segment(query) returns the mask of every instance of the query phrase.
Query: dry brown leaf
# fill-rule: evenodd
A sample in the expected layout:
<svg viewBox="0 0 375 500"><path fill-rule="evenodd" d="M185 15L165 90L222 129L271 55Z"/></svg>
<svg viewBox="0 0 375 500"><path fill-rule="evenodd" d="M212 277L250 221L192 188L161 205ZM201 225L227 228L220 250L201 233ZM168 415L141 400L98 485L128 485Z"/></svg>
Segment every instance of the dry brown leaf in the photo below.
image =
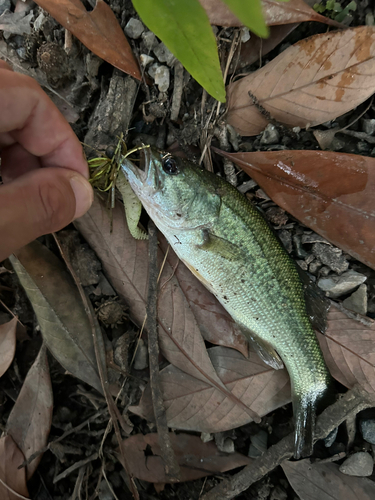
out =
<svg viewBox="0 0 375 500"><path fill-rule="evenodd" d="M123 207L119 205L113 210L113 229L112 233L107 210L97 198L89 212L75 222L78 228L102 261L103 268L116 291L129 304L132 316L140 326L145 318L148 275L148 242L134 239L130 234L126 224ZM253 418L257 416L235 395L229 392L218 376L209 358L199 326L191 308L174 275L174 271L167 262L164 267L160 280L161 287L158 300L159 341L162 353L171 363L185 372L217 389L246 412ZM159 264L163 259L163 253L159 252Z"/></svg>
<svg viewBox="0 0 375 500"><path fill-rule="evenodd" d="M375 483L369 479L350 476L340 473L338 464L328 463L311 463L309 459L292 462L288 461L284 461L281 465L291 485L301 500L341 500L373 500L375 497Z"/></svg>
<svg viewBox="0 0 375 500"><path fill-rule="evenodd" d="M375 187L375 158L332 152L310 151L287 151L240 153L232 154L213 149L228 158L229 158L246 172L256 181L272 200L307 226L360 261L375 269L375 233L374 229L375 205L374 191Z"/></svg>
<svg viewBox="0 0 375 500"><path fill-rule="evenodd" d="M36 0L36 3L45 10L65 28L67 29L83 43L87 48L100 57L122 71L133 76L141 81L141 74L131 48L124 34L122 29L110 7L102 0L97 0L94 10L88 12L80 0Z"/></svg>
<svg viewBox="0 0 375 500"><path fill-rule="evenodd" d="M17 252L17 256L10 256L10 260L28 296L37 317L45 343L52 354L67 371L89 384L102 393L102 388L98 373L91 328L89 320L80 296L71 276L58 258L44 246L35 241Z"/></svg>
<svg viewBox="0 0 375 500"><path fill-rule="evenodd" d="M199 437L183 433L179 434L170 433L172 446L181 469L181 482L189 481L226 471L251 463L251 459L239 453L223 454L213 442L203 443ZM145 435L137 434L123 441L124 449L125 453L132 457L129 472L135 477L142 480L154 483L169 483L170 479L165 475L164 465L158 441L158 435L155 433ZM146 454L146 447L151 447L152 456L150 453Z"/></svg>
<svg viewBox="0 0 375 500"><path fill-rule="evenodd" d="M263 12L265 18L266 24L270 26L287 24L308 21L317 21L331 26L342 27L342 25L317 13L306 3L302 0L290 0L287 2L282 2L275 0L262 0ZM218 0L199 0L207 13L211 24L216 25L237 27L244 25L231 11L225 4Z"/></svg>
<svg viewBox="0 0 375 500"><path fill-rule="evenodd" d="M15 354L16 344L16 339L17 319L15 318L7 323L0 325L0 377L5 373L11 364L13 360Z"/></svg>
<svg viewBox="0 0 375 500"><path fill-rule="evenodd" d="M44 447L47 443L52 421L53 399L52 386L49 371L46 349L43 345L35 361L29 370L15 404L8 418L6 429L7 434L11 436L22 452L27 460L34 453ZM42 457L41 453L37 458L27 465L27 479L29 480L34 473Z"/></svg>
<svg viewBox="0 0 375 500"><path fill-rule="evenodd" d="M347 30L320 34L303 40L288 48L264 67L242 79L230 84L227 89L228 95L228 122L242 135L255 135L260 133L269 122L254 102L253 96L261 107L280 123L290 126L306 127L320 124L333 119L356 107L375 92L375 27L364 26Z"/></svg>
<svg viewBox="0 0 375 500"><path fill-rule="evenodd" d="M220 432L238 427L251 421L250 416L216 389L170 365L160 372L160 379L166 411L168 426L177 429L204 432ZM249 359L244 358L238 351L223 347L216 347L208 349L212 363L221 379L228 389L235 394L249 407L262 417L277 408L290 402L290 387L288 374L285 369L276 371L261 361L257 354L250 352ZM150 387L147 386L138 405L128 408L133 412L150 421L154 420Z"/></svg>
<svg viewBox="0 0 375 500"><path fill-rule="evenodd" d="M367 317L363 317L364 323L351 318L344 312L331 305L327 318L327 329L325 334L318 333L318 339L325 359L328 367L332 375L341 383L348 388L352 388L356 384L360 384L363 388L369 392L375 392L375 321Z"/></svg>
<svg viewBox="0 0 375 500"><path fill-rule="evenodd" d="M28 492L26 484L26 468L17 468L24 462L24 456L10 436L5 436L0 439L0 496L1 500L21 500L19 495L28 498Z"/></svg>

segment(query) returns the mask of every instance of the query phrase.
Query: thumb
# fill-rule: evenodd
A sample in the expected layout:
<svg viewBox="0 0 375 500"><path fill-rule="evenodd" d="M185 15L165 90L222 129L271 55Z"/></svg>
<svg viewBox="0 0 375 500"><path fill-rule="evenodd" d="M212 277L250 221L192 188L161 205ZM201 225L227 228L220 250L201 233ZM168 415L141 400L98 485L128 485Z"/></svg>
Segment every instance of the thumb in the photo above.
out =
<svg viewBox="0 0 375 500"><path fill-rule="evenodd" d="M40 168L32 171L0 187L0 261L7 257L13 252L40 236L60 229L85 213L89 208L93 200L93 192L91 186L87 180L75 171L64 168Z"/></svg>

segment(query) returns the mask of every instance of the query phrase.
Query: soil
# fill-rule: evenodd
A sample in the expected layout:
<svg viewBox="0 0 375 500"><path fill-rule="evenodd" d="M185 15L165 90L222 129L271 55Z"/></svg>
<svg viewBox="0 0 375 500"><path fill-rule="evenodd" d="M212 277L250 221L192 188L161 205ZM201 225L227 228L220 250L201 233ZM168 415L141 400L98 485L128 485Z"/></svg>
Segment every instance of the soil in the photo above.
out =
<svg viewBox="0 0 375 500"><path fill-rule="evenodd" d="M153 144L161 149L176 148L193 160L198 161L208 135L214 146L231 151L262 151L288 149L320 149L312 130L299 130L292 134L277 125L278 141L265 145L261 135L254 137L240 137L234 134L223 142L224 105L214 129L212 122L206 134L203 129L215 105L213 98L203 96L202 88L184 72L182 98L177 117L172 121L170 117L174 92L175 65L169 67L171 82L166 92L160 92L156 84L140 84L92 54L74 38L68 52L64 51L65 30L44 11L44 19L39 29L26 36L0 33L0 57L4 57L19 70L37 78L70 122L76 134L85 145L88 156L99 156L115 145L120 134L124 132L128 147L144 143ZM28 484L31 498L35 500L72 500L79 469L54 482L54 478L73 465L97 452L100 447L108 421L105 401L88 386L66 373L53 357L49 356L54 398L54 410L50 441L54 441L66 431L75 427L101 409L103 413L83 429L72 434L44 454L37 473ZM119 406L125 415L128 406L137 403L148 378L148 368L135 371L130 365L138 334L127 305L120 301L102 273L100 262L76 230L71 225L60 235L74 250L74 265L99 317L106 341L122 361L121 372L129 374ZM0 273L0 295L2 302L24 323L27 332L18 341L15 361L0 381L0 429L5 430L7 420L23 381L41 346L42 339L33 311L14 274L5 271ZM288 251L301 267L309 272L313 280L335 273L313 254L313 243L302 243L302 236L313 233L279 208L254 184L245 195L260 207L282 240ZM289 405L266 416L259 425L253 423L226 433L234 442L235 451L248 455L251 437L264 428L269 434L268 447L292 431L292 411ZM152 484L135 480L142 499L196 499L232 472L187 483L175 484L156 490ZM237 497L241 499L280 500L297 498L280 467ZM109 484L120 500L131 498L122 469L114 454L117 445L112 430L104 445L105 473ZM103 462L98 459L88 463L82 482L82 498L107 500L114 498L102 473ZM326 26L315 23L303 23L262 59L262 66L290 45L310 35L326 31ZM337 134L333 149L341 152L375 156L375 145L363 138ZM332 122L324 125L326 129L346 126L368 108L365 114L349 128L353 131L360 131L364 119L375 119L375 106L365 101L361 106ZM375 272L347 255L343 255L349 267L367 276L368 316L375 318ZM207 155L203 163L242 187L250 178L239 170L225 171L221 158L213 154L212 163ZM109 0L110 5L124 29L130 18L137 16L129 0ZM330 449L319 443L315 452L315 458L325 458L345 449L347 437L341 428L336 443ZM371 9L369 0L359 0L350 26L363 25ZM154 430L147 422L129 413L127 417L134 426L134 433L147 433ZM130 40L136 55L151 53L143 38ZM218 28L218 36L221 48L223 39L232 40L235 30ZM259 68L260 60L251 65L238 68L235 73L242 74ZM58 254L55 244L49 235L40 240ZM0 308L0 324L12 319L5 309ZM33 3L31 9L34 21L43 11ZM357 449L362 449L364 442L357 432L355 444ZM228 51L220 51L224 63ZM112 370L111 374L117 381L119 374Z"/></svg>

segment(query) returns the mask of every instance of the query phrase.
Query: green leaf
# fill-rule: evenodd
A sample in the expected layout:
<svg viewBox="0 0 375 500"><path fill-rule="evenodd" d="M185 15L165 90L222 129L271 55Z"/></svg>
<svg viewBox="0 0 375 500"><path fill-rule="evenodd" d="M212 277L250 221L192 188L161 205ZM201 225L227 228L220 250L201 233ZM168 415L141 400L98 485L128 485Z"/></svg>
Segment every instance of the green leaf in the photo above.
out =
<svg viewBox="0 0 375 500"><path fill-rule="evenodd" d="M179 60L198 83L207 90L207 92L221 102L225 102L225 89L219 61L215 37L206 14L198 0L133 0L133 4L139 15L148 28L156 34Z"/></svg>
<svg viewBox="0 0 375 500"><path fill-rule="evenodd" d="M265 38L269 37L269 30L265 22L262 10L262 5L261 0L222 0L238 18L245 25L253 32L260 37Z"/></svg>

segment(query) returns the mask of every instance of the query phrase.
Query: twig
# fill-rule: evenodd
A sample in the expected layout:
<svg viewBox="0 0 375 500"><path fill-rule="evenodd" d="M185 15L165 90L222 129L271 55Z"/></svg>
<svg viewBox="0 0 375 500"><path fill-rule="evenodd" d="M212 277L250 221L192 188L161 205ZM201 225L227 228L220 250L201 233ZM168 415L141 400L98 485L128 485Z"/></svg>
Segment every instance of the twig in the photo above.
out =
<svg viewBox="0 0 375 500"><path fill-rule="evenodd" d="M75 463L64 471L58 475L53 479L53 484L55 484L62 479L66 477L74 471L80 468L97 459L98 458L98 454L96 451L95 453L88 457L82 460Z"/></svg>
<svg viewBox="0 0 375 500"><path fill-rule="evenodd" d="M201 500L226 500L231 499L238 495L250 487L254 483L259 480L274 469L284 461L291 458L294 452L294 433L291 433L278 443L270 448L258 459L228 480L226 480L214 488L201 498ZM314 443L318 440L325 437L343 422L364 409L375 406L375 396L368 393L358 385L351 389L340 399L337 402L330 406L318 417L314 439Z"/></svg>
<svg viewBox="0 0 375 500"><path fill-rule="evenodd" d="M164 465L166 475L171 481L177 482L181 479L180 470L171 444L163 398L160 386L159 371L159 349L157 331L157 283L158 279L157 256L158 245L156 225L150 220L148 225L149 241L149 255L150 265L148 290L147 311L148 346L149 354L150 376L150 383L159 444Z"/></svg>
<svg viewBox="0 0 375 500"><path fill-rule="evenodd" d="M184 72L184 68L181 63L177 61L174 66L174 86L172 102L171 108L170 119L173 121L177 121L180 109L183 88Z"/></svg>

